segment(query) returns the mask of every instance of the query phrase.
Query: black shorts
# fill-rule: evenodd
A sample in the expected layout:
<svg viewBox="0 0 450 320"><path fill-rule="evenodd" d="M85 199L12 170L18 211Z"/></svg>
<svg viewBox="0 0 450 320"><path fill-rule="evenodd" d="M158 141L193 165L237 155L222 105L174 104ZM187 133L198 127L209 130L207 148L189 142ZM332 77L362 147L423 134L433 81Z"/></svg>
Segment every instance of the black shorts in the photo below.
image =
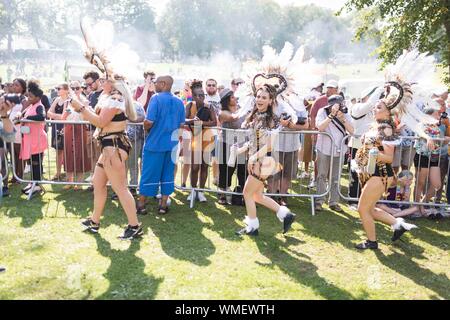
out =
<svg viewBox="0 0 450 320"><path fill-rule="evenodd" d="M101 149L103 152L103 148L108 147L115 147L117 146L118 148L123 150L129 155L131 150L131 146L122 142L122 140L115 138L111 138L113 139L105 139L101 140Z"/></svg>
<svg viewBox="0 0 450 320"><path fill-rule="evenodd" d="M430 162L430 158L427 156L416 154L414 158L414 164L416 168L421 168L438 167L439 165L439 154L435 161L433 156Z"/></svg>
<svg viewBox="0 0 450 320"><path fill-rule="evenodd" d="M386 167L387 177L394 177L394 172L391 164L385 164ZM380 169L378 165L376 166L375 167L375 171L373 175L373 176L382 177L384 173L380 172Z"/></svg>

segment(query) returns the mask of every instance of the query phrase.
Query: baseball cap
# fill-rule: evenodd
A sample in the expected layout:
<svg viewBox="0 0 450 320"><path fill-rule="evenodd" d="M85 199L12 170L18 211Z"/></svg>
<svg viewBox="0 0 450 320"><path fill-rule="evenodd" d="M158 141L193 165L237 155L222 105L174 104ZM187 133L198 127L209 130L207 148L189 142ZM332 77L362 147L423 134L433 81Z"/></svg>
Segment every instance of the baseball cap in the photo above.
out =
<svg viewBox="0 0 450 320"><path fill-rule="evenodd" d="M326 83L326 87L329 88L329 87L332 88L338 88L339 86L338 87L338 82L335 80L330 80Z"/></svg>

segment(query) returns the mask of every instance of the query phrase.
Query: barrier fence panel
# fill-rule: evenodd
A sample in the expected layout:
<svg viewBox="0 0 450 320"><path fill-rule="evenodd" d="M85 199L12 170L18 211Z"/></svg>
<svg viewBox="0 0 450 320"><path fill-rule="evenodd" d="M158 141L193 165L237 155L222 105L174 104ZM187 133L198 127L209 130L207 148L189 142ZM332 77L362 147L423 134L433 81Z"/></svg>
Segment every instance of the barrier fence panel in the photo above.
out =
<svg viewBox="0 0 450 320"><path fill-rule="evenodd" d="M425 139L409 136L401 136L395 145L394 154L392 165L394 171L397 175L397 182L389 188L387 197L379 201L395 209L401 210L414 206L418 207L417 214L426 215L424 208L429 209L437 208L445 209L450 207L450 191L448 187L448 183L450 170L449 161L449 147L444 138L438 138L432 139L435 145L435 149L432 153L428 148ZM339 189L340 197L352 204L357 204L361 192L357 174L351 171L351 159L355 159L356 149L350 149L348 154L340 154ZM350 139L361 139L358 137L347 136L348 139L344 139L343 144ZM409 210L413 213L413 209Z"/></svg>
<svg viewBox="0 0 450 320"><path fill-rule="evenodd" d="M9 166L7 156L7 152L6 148L0 148L0 172L1 180L3 181L7 181L9 173Z"/></svg>
<svg viewBox="0 0 450 320"><path fill-rule="evenodd" d="M254 136L250 130L218 127L210 128L203 128L198 125L191 128L186 127L183 132L178 152L180 165L177 169L176 185L177 189L191 192L188 198L192 209L195 200L206 201L202 192L216 193L218 202L222 204L229 204L242 202L243 189L248 175L248 150L246 150L249 141ZM288 199L296 197L311 199L312 214L315 214L314 208L315 200L325 197L330 193L330 184L320 186L318 191L315 185L314 163L315 153L312 141L317 135L322 135L333 141L332 137L326 133L314 131L280 131L274 134L271 156L276 162L280 163L283 169L266 181L265 195L270 196L281 202L288 202ZM332 173L329 169L328 181L332 180ZM332 141L331 146L333 153L335 150L335 145ZM333 168L333 156L329 165Z"/></svg>
<svg viewBox="0 0 450 320"><path fill-rule="evenodd" d="M13 175L19 182L28 183L28 199L32 198L35 190L40 191L43 185L61 185L65 189L91 185L91 179L101 152L94 134L95 128L86 121L49 120L42 122L23 120L20 128L22 137L21 144L11 143ZM183 128L178 149L173 151L173 155L176 162L175 179L177 189L190 192L189 201L192 208L197 197L201 201L205 200L203 192L215 193L220 204L230 203L243 204L242 198L244 185L248 175L248 153L245 147L253 136L250 130L226 128L204 128L195 126ZM314 205L317 200L328 196L332 185L325 180L332 181L333 173L331 169L335 164L332 156L329 164L330 168L318 185L315 176L315 150L313 141L319 136L329 139L332 153L335 153L336 143L328 133L313 131L282 131L273 134L271 140L273 144L271 154L274 163L281 163L282 170L267 180L265 194L274 198L281 203L293 198L306 198L311 200L312 215L315 214ZM133 147L127 161L129 187L135 190L138 188L142 165L142 151L145 140L145 135L142 123L129 123L127 131Z"/></svg>
<svg viewBox="0 0 450 320"><path fill-rule="evenodd" d="M19 128L22 138L20 143L11 143L11 160L15 179L22 183L28 183L32 191L28 193L28 199L31 199L35 190L42 190L42 185L61 185L65 189L76 188L92 185L92 178L96 165L101 153L101 149L97 141L95 133L95 127L88 122L84 121L56 120L47 120L43 123L29 120L22 120ZM130 187L137 188L140 169L139 159L141 155L144 139L142 123L128 123L128 130L133 148L127 160L127 171L130 175Z"/></svg>

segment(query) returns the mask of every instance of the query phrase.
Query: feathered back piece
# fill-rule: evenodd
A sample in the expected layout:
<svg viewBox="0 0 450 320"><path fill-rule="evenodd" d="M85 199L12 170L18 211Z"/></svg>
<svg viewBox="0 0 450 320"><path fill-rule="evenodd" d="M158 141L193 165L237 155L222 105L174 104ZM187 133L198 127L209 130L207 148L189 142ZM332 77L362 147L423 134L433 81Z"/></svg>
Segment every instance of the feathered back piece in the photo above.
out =
<svg viewBox="0 0 450 320"><path fill-rule="evenodd" d="M407 125L412 130L423 137L426 135L422 128L421 124L431 124L436 123L436 120L430 116L423 113L417 105L419 97L425 103L423 95L418 92L422 92L419 86L430 84L433 76L435 66L433 56L427 56L427 53L420 54L417 49L408 52L404 52L397 60L395 64L388 66L385 77L386 83L385 97L389 101L388 108L393 112L397 112L401 121Z"/></svg>
<svg viewBox="0 0 450 320"><path fill-rule="evenodd" d="M295 66L303 62L304 54L304 48L300 47L294 55L294 46L287 41L284 47L279 54L271 46L263 46L263 57L257 69L253 71L253 75L248 76L244 86L241 86L236 94L239 99L241 107L239 114L244 115L252 110L254 97L258 89L265 84L273 85L277 90L277 102L279 105L284 104L285 110L289 110L293 119L297 119L296 112L305 110L302 100L295 91L295 80L294 78Z"/></svg>
<svg viewBox="0 0 450 320"><path fill-rule="evenodd" d="M87 19L83 18L80 25L85 44L84 49L84 55L90 64L96 66L99 70L108 80L113 81L115 89L121 92L125 102L125 112L127 116L131 121L135 121L137 117L136 111L134 106L131 92L123 76L116 74L113 69L113 64L109 58L109 53L114 54L112 43L113 41L114 28L111 22L105 21L100 22L93 28ZM123 46L121 46L119 51L122 50Z"/></svg>

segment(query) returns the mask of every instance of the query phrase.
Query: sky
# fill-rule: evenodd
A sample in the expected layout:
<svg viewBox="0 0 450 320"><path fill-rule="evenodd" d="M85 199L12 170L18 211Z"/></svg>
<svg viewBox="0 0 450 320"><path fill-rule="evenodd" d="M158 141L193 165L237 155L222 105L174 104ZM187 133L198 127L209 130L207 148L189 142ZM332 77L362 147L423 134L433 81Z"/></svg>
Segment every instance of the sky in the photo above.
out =
<svg viewBox="0 0 450 320"><path fill-rule="evenodd" d="M344 4L347 0L274 0L281 5L297 5L301 6L302 5L313 4L331 9L336 10L340 9ZM155 8L157 16L160 16L162 13L169 0L146 0Z"/></svg>

